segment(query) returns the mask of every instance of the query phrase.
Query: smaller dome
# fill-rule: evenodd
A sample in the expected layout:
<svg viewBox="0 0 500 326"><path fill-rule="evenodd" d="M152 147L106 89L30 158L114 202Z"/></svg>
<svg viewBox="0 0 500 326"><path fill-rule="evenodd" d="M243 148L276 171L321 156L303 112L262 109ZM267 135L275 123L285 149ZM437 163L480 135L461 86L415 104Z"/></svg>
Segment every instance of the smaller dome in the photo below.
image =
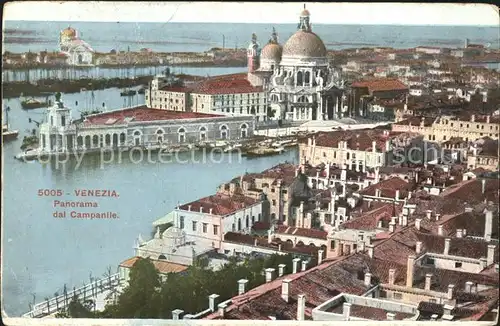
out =
<svg viewBox="0 0 500 326"><path fill-rule="evenodd" d="M281 60L282 52L282 46L276 43L268 43L262 50L261 55L261 59L268 60L279 61Z"/></svg>
<svg viewBox="0 0 500 326"><path fill-rule="evenodd" d="M301 13L300 15L303 16L310 16L310 12L306 9L304 9Z"/></svg>

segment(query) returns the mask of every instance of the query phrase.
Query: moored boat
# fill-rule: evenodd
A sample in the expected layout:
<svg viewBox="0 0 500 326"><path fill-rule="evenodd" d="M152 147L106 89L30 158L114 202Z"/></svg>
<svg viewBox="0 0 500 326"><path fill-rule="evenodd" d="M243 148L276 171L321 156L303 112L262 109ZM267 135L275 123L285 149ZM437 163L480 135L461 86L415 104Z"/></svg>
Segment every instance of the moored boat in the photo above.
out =
<svg viewBox="0 0 500 326"><path fill-rule="evenodd" d="M21 101L21 105L23 109L34 109L38 108L47 107L50 105L49 102L45 101L44 102L37 100L33 98L32 98L25 100Z"/></svg>
<svg viewBox="0 0 500 326"><path fill-rule="evenodd" d="M9 130L9 126L6 124L2 126L2 140L4 141L8 141L12 140L17 139L19 133L18 130Z"/></svg>
<svg viewBox="0 0 500 326"><path fill-rule="evenodd" d="M136 95L137 91L133 90L124 90L126 91L122 91L120 94L120 96L132 96Z"/></svg>

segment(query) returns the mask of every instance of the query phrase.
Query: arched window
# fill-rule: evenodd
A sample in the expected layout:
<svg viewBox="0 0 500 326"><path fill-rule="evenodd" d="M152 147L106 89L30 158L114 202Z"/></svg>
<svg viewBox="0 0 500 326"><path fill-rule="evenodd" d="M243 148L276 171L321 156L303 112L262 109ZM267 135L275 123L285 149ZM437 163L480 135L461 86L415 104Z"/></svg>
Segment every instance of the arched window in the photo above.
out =
<svg viewBox="0 0 500 326"><path fill-rule="evenodd" d="M77 145L78 147L82 147L83 145L83 138L82 136L78 136L77 139Z"/></svg>
<svg viewBox="0 0 500 326"><path fill-rule="evenodd" d="M120 136L120 145L121 145L125 144L126 138L126 137L125 133L121 133Z"/></svg>
<svg viewBox="0 0 500 326"><path fill-rule="evenodd" d="M304 77L305 81L305 84L309 84L310 82L310 73L311 72L307 71L305 73L305 79Z"/></svg>
<svg viewBox="0 0 500 326"><path fill-rule="evenodd" d="M92 138L92 147L98 147L99 145L99 137L98 135L94 135ZM88 136L89 138L91 137L89 136Z"/></svg>
<svg viewBox="0 0 500 326"><path fill-rule="evenodd" d="M220 138L223 139L227 139L228 137L228 127L226 125L222 125L220 128Z"/></svg>
<svg viewBox="0 0 500 326"><path fill-rule="evenodd" d="M186 139L185 134L185 129L181 127L181 128L178 129L178 142L181 143L185 142Z"/></svg>
<svg viewBox="0 0 500 326"><path fill-rule="evenodd" d="M111 143L111 135L107 134L105 136L105 142L106 146L109 146Z"/></svg>
<svg viewBox="0 0 500 326"><path fill-rule="evenodd" d="M114 133L112 136L112 143L114 147L118 146L118 134Z"/></svg>
<svg viewBox="0 0 500 326"><path fill-rule="evenodd" d="M240 128L241 128L241 135L240 133L241 138L246 138L247 136L247 128L248 128L247 124L242 124Z"/></svg>
<svg viewBox="0 0 500 326"><path fill-rule="evenodd" d="M246 228L249 228L249 217L247 214L246 219Z"/></svg>
<svg viewBox="0 0 500 326"><path fill-rule="evenodd" d="M134 134L134 144L135 146L139 146L141 142L141 137L142 133L138 130L135 130L133 136Z"/></svg>
<svg viewBox="0 0 500 326"><path fill-rule="evenodd" d="M241 219L238 219L238 231L241 231L242 226L241 221Z"/></svg>
<svg viewBox="0 0 500 326"><path fill-rule="evenodd" d="M279 100L279 96L276 94L272 94L271 97L271 101L274 102L278 102Z"/></svg>
<svg viewBox="0 0 500 326"><path fill-rule="evenodd" d="M297 84L298 86L302 86L303 84L303 73L300 71L298 71L296 77L297 75Z"/></svg>
<svg viewBox="0 0 500 326"><path fill-rule="evenodd" d="M308 103L308 99L307 96L303 95L304 96L299 97L297 101L300 103Z"/></svg>
<svg viewBox="0 0 500 326"><path fill-rule="evenodd" d="M256 224L255 223L255 216L252 216L252 225Z"/></svg>
<svg viewBox="0 0 500 326"><path fill-rule="evenodd" d="M156 132L157 137L157 141L158 143L162 143L164 138L163 136L164 132L163 129L158 129Z"/></svg>
<svg viewBox="0 0 500 326"><path fill-rule="evenodd" d="M206 134L207 130L206 127L202 127L199 129L200 137L200 141L205 141L206 139Z"/></svg>

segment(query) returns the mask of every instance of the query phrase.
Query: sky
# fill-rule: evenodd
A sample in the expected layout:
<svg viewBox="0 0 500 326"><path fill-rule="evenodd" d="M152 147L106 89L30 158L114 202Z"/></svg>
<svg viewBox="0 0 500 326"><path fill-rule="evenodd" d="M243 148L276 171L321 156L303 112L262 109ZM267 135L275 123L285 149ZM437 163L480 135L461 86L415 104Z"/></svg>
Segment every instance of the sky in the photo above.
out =
<svg viewBox="0 0 500 326"><path fill-rule="evenodd" d="M91 1L51 2L20 1L5 3L3 15L4 20L63 21L128 22L218 22L259 23L296 23L298 15L302 9L303 4L297 3L221 2L105 2ZM438 4L426 3L421 4L403 3L312 3L307 3L307 8L311 13L311 22L322 24L353 24L438 25L464 25L499 26L499 10L494 5L482 4L458 4L442 3Z"/></svg>

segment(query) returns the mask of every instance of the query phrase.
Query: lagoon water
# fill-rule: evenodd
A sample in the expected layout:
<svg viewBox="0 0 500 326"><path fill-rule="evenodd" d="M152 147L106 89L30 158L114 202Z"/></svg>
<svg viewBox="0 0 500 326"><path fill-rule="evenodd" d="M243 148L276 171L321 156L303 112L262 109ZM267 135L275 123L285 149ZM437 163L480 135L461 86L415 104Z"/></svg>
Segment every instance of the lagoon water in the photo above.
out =
<svg viewBox="0 0 500 326"><path fill-rule="evenodd" d="M223 37L227 48L245 47L249 44L252 33L256 33L259 42L264 45L271 35L274 26L282 44L296 31L297 24L273 24L215 23L134 23L112 22L46 22L24 21L6 21L4 27L6 31L4 51L19 52L53 50L58 48L59 31L69 26L79 31L81 37L89 43L96 51L108 52L112 49L137 51L142 48L150 48L155 51L170 52L202 52L214 47L223 47ZM467 37L472 43L490 44L494 49L499 47L498 26L406 26L384 25L336 25L314 24L313 29L322 39L329 50L367 46L387 46L397 48L407 48L422 45L429 46L462 47ZM10 33L15 29L17 33Z"/></svg>
<svg viewBox="0 0 500 326"><path fill-rule="evenodd" d="M177 203L187 202L214 193L218 185L246 172L258 172L284 161L297 162L297 151L289 151L278 156L256 159L240 158L237 153L224 156L214 156L215 162L198 163L202 158L198 155L191 161L191 153L180 157L189 163L134 163L124 154L122 163L101 164L99 156L85 158L78 169L73 161L57 168L54 164L24 163L14 159L14 155L18 153L22 138L35 126L27 121L29 117L38 122L42 120L44 109L22 111L18 98L4 101L4 106L10 106L9 118L12 128L21 131L18 140L5 144L3 152L3 189L2 262L3 266L2 283L3 310L10 316L18 316L28 311L28 304L33 301L33 293L37 303L62 291L64 284L71 288L89 280L89 275L102 276L108 266L112 266L114 272L119 263L133 255L133 244L140 232L144 238L149 238L153 221L171 211ZM119 198L95 198L100 208L89 211L112 211L119 215L120 219L96 220L59 219L53 217L53 197L38 196L38 189L61 189L65 194L62 200L74 200L95 201L91 198L75 197L74 189L104 189L117 190ZM115 109L124 106L124 99L120 97L118 89L109 89L94 92L94 101L98 106L105 101L107 109ZM72 108L77 100L82 108L88 106L92 101L90 91L77 94L63 94L62 99ZM144 102L143 94L133 100L133 104ZM75 118L79 116L78 108L73 108L72 113ZM205 70L199 67L197 74L204 74Z"/></svg>

